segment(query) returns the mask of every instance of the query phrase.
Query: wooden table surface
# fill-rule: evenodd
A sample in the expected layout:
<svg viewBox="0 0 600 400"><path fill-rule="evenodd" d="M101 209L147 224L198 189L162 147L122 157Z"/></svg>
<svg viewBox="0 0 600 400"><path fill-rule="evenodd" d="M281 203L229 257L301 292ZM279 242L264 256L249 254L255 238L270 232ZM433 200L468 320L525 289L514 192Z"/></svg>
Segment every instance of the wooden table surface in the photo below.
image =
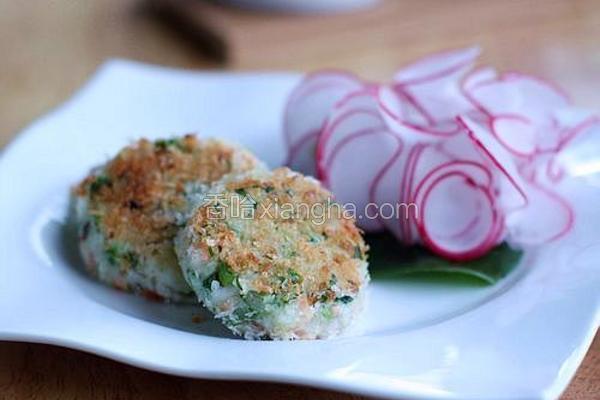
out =
<svg viewBox="0 0 600 400"><path fill-rule="evenodd" d="M398 65L435 50L480 43L484 50L483 61L504 69L517 69L538 74L559 81L571 93L578 104L600 110L600 0L493 1L479 0L401 1L389 0L369 11L344 15L311 17L250 13L198 3L191 5L206 31L226 44L226 61L213 57L194 42L182 38L179 32L159 21L143 0L38 0L22 1L0 0L0 146L5 144L30 121L64 101L108 57L123 57L165 65L190 68L309 70L324 67L338 67L351 69L369 78L387 79ZM246 398L349 399L357 396L278 384L192 380L145 371L84 353L50 346L0 342L0 399L127 399L131 398L164 399L230 399ZM596 338L583 364L563 399L600 399L600 339Z"/></svg>

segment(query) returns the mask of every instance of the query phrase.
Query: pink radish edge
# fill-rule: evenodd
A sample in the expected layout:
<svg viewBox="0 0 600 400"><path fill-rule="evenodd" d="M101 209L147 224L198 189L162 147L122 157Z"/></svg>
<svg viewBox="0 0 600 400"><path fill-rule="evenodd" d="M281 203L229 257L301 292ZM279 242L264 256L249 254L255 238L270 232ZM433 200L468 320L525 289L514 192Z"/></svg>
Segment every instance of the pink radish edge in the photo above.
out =
<svg viewBox="0 0 600 400"><path fill-rule="evenodd" d="M520 151L513 147L497 133L495 124L498 120L502 119L515 120L526 124L531 125L532 123L530 119L522 115L516 114L498 114L491 117L489 123L489 128L491 133L502 146L508 151L512 154L518 157L526 158L530 158L537 154L537 147L535 147L533 151L528 153Z"/></svg>
<svg viewBox="0 0 600 400"><path fill-rule="evenodd" d="M403 179L402 198L406 198L408 204L415 202L414 195L412 189L414 181L414 171L420 156L426 147L424 144L416 144L411 150L407 160L406 169ZM401 226L407 245L413 244L415 238L412 237L411 224L416 226L417 222L413 218L409 218L408 220L400 222ZM404 179L408 177L407 181Z"/></svg>
<svg viewBox="0 0 600 400"><path fill-rule="evenodd" d="M394 134L389 132L394 136L398 142L398 146L392 156L377 173L371 184L369 188L369 201L372 203L376 203L375 198L377 186L378 186L381 180L390 167L394 164L404 149L404 143L401 138ZM378 217L383 227L385 224L381 218Z"/></svg>
<svg viewBox="0 0 600 400"><path fill-rule="evenodd" d="M415 97L415 96L403 87L394 87L398 94L402 97L415 108L418 113L422 115L429 125L435 125L435 120L433 117L423 106Z"/></svg>
<svg viewBox="0 0 600 400"><path fill-rule="evenodd" d="M552 154L557 154L568 146L569 142L570 142L582 133L591 126L596 124L600 124L600 117L594 115L589 117L573 127L567 130L567 134L562 138L560 140L558 144L555 148L541 149L543 150L538 149L531 155L538 156Z"/></svg>
<svg viewBox="0 0 600 400"><path fill-rule="evenodd" d="M335 157L342 147L357 138L370 135L379 133L383 133L391 135L395 138L398 138L394 134L385 130L385 127L378 127L365 128L357 131L353 133L346 136L338 142L330 152L329 156L318 161L322 161L324 165L323 168L327 170L331 169L331 166Z"/></svg>
<svg viewBox="0 0 600 400"><path fill-rule="evenodd" d="M345 119L354 115L363 113L369 115L377 116L377 114L370 109L355 109L349 110L336 117L336 119L332 121L326 121L320 135L318 136L315 154L317 177L327 188L328 184L328 178L325 169L326 167L324 158L325 146L333 133L333 130Z"/></svg>
<svg viewBox="0 0 600 400"><path fill-rule="evenodd" d="M466 76L465 77L460 85L462 94L473 104L475 108L491 118L493 114L477 100L473 94L473 91L482 86L497 84L497 83L514 81L516 79L529 79L549 88L550 90L554 92L568 104L572 104L570 97L561 87L550 81L539 77L518 72L506 72L501 74L496 77L480 81L468 88L465 85L468 80L468 77L477 71L474 71Z"/></svg>
<svg viewBox="0 0 600 400"><path fill-rule="evenodd" d="M501 75L505 78L509 80L515 78L526 79L530 79L537 82L542 85L547 87L556 93L565 100L566 104L572 104L572 99L568 92L554 81L542 77L521 72L517 71L507 71Z"/></svg>
<svg viewBox="0 0 600 400"><path fill-rule="evenodd" d="M300 150L312 139L317 139L322 130L316 130L318 131L313 131L305 135L293 145L289 148L285 163L285 165L291 165Z"/></svg>
<svg viewBox="0 0 600 400"><path fill-rule="evenodd" d="M484 188L486 195L491 199L491 204L494 205L491 185L492 183L492 174L485 166L479 163L471 161L461 161L455 160L443 163L434 168L423 177L413 192L411 198L411 202L415 202L421 211L424 200L418 202L420 193L431 178L434 177L433 183L428 184L430 188L440 180L440 177L433 176L442 170L450 167L463 165L477 168L485 174L487 181L487 187ZM470 252L456 254L447 251L436 245L430 237L428 233L424 234L423 230L425 229L423 223L423 213L420 214L421 221L416 221L416 226L424 242L428 239L430 243L428 243L438 254L458 261L462 261L474 258L481 255L475 252L473 256ZM467 179L471 178L463 172L457 170L444 173L443 176L459 174ZM495 233L490 233L489 238L492 242L490 246L494 245L497 238ZM495 216L498 212L497 208L493 207ZM503 231L501 226L498 233ZM487 247L484 253L491 247ZM481 185L476 186L483 189ZM485 240L483 244L488 243Z"/></svg>
<svg viewBox="0 0 600 400"><path fill-rule="evenodd" d="M467 74L460 80L459 85L459 89L461 93L475 108L477 110L482 113L488 117L492 117L491 113L470 93L474 86L476 88L480 83L492 81L497 79L497 77L484 80L476 83L467 89L466 85L470 77L475 74L479 72L485 68L491 68L488 66L482 66L473 70Z"/></svg>
<svg viewBox="0 0 600 400"><path fill-rule="evenodd" d="M503 174L515 188L519 193L522 197L525 203L524 207L528 205L529 203L528 197L521 187L520 187L511 175L506 169L480 141L476 138L474 134L468 126L464 121L461 116L457 116L457 120L459 123L467 132L472 141L484 152L492 162Z"/></svg>
<svg viewBox="0 0 600 400"><path fill-rule="evenodd" d="M403 142L397 135L392 132L388 131L381 127L377 127L375 128L365 128L343 138L330 152L329 157L319 159L319 164L323 164L322 169L324 177L322 181L325 187L331 188L331 183L329 180L329 171L331 168L337 154L342 148L344 146L358 138L374 134L384 134L392 136L393 138L397 140L398 146L388 161L376 172L375 176L369 186L369 201L375 203L375 191L377 186L385 173L396 160L403 150Z"/></svg>
<svg viewBox="0 0 600 400"><path fill-rule="evenodd" d="M440 131L413 124L401 118L397 115L384 104L379 95L376 96L377 103L383 112L391 118L396 122L403 126L425 134L431 135L439 137L447 137L456 134L461 131L458 125L455 130L445 131Z"/></svg>
<svg viewBox="0 0 600 400"><path fill-rule="evenodd" d="M292 107L298 102L307 97L321 90L333 87L339 86L339 83L321 83L323 84L316 85L312 87L299 87L299 93L292 93L288 101L285 106L284 113L284 132L287 146L293 146L295 143L292 143L292 139L289 135L288 116L291 112ZM296 139L296 143L304 139L304 136L301 136L300 139Z"/></svg>
<svg viewBox="0 0 600 400"><path fill-rule="evenodd" d="M290 110L293 103L297 101L302 97L309 96L315 91L322 89L324 87L338 86L341 83L330 83L326 85L324 83L311 87L312 86L310 81L323 75L337 75L356 82L359 85L363 85L367 83L358 76L348 71L338 69L325 69L306 74L292 91L284 107L284 116L287 116ZM285 118L284 125L284 132L287 145L291 145L291 139L288 135L287 122L287 117Z"/></svg>
<svg viewBox="0 0 600 400"><path fill-rule="evenodd" d="M426 188L420 206L421 221L417 225L423 242L433 251L437 254L448 259L455 261L468 261L482 256L488 252L495 244L501 231L497 229L499 220L498 211L495 206L493 195L490 189L479 185L475 186L482 191L490 206L492 220L490 224L490 229L481 242L469 249L458 252L451 251L437 244L431 236L423 222L425 218L425 208L424 206L431 191L438 183L448 177L457 175L469 179L468 175L459 171L450 171L435 178Z"/></svg>
<svg viewBox="0 0 600 400"><path fill-rule="evenodd" d="M600 116L593 116L589 117L575 126L575 127L571 128L569 133L560 141L556 152L559 152L565 148L568 144L571 141L591 126L596 124L600 124Z"/></svg>
<svg viewBox="0 0 600 400"><path fill-rule="evenodd" d="M527 118L521 115L515 114L497 114L499 115L492 116L489 122L489 127L491 132L498 141L511 153L517 156L527 158L530 160L538 156L550 154L556 154L563 150L568 144L572 140L591 126L600 123L600 117L592 116L586 119L568 130L566 135L560 139L556 147L547 149L540 149L536 146L535 150L530 153L523 153L515 149L498 135L494 126L494 121L502 118L519 120L523 122L531 124L531 121Z"/></svg>
<svg viewBox="0 0 600 400"><path fill-rule="evenodd" d="M553 191L532 181L530 184L547 196L554 200L564 208L567 212L567 221L565 225L562 230L557 233L541 243L546 243L554 241L559 239L563 237L570 232L574 224L575 220L575 214L573 209L570 203L564 198Z"/></svg>
<svg viewBox="0 0 600 400"><path fill-rule="evenodd" d="M324 123L321 133L318 137L315 154L316 164L316 171L317 177L327 188L327 178L322 163L324 147L329 138L332 134L333 129L345 118L358 113L363 113L377 117L379 117L378 113L372 110L364 108L356 108L347 111L336 117L336 119L332 122L327 118ZM343 106L349 101L355 97L366 94L372 93L372 88L368 86L360 90L350 93L336 103L334 107L334 110Z"/></svg>
<svg viewBox="0 0 600 400"><path fill-rule="evenodd" d="M425 83L445 77L454 73L474 62L479 57L479 51L474 51L474 54L470 57L466 57L463 60L441 70L422 77L405 80L397 80L396 83L401 86L407 86ZM438 59L442 59L453 53L456 53L461 51L466 51L477 48L468 48L466 49L458 48L438 52L421 58L403 67L399 68L399 71L418 67L418 65L428 62L434 62Z"/></svg>
<svg viewBox="0 0 600 400"><path fill-rule="evenodd" d="M554 157L552 157L546 165L546 175L551 182L554 183L558 183L563 179L565 175L565 171L560 166L556 165L556 161Z"/></svg>

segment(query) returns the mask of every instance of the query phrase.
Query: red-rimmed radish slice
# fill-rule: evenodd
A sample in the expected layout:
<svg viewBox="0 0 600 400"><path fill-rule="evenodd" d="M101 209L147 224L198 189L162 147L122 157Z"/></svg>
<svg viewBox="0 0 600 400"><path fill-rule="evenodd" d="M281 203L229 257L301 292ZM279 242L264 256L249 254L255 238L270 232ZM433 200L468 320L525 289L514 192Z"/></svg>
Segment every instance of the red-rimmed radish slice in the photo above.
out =
<svg viewBox="0 0 600 400"><path fill-rule="evenodd" d="M357 223L364 229L370 231L377 230L382 227L379 220L370 218L365 213L367 206L372 200L375 185L393 158L401 151L402 143L398 136L389 131L379 115L373 96L367 92L355 94L339 103L328 120L319 139L317 154L319 176L323 182L335 195L337 200L343 203L351 203L357 212Z"/></svg>
<svg viewBox="0 0 600 400"><path fill-rule="evenodd" d="M415 107L421 105L416 102L407 100L408 92L400 90L394 90L386 86L380 86L376 93L378 102L383 118L391 130L401 135L403 139L410 143L425 141L436 141L452 135L460 131L452 115L451 119L438 121L420 117L423 114L430 115Z"/></svg>
<svg viewBox="0 0 600 400"><path fill-rule="evenodd" d="M401 144L396 136L385 130L366 130L357 131L355 135L349 136L331 155L330 161L327 165L326 170L328 187L335 195L337 200L344 204L348 204L355 208L358 225L366 231L376 231L382 228L381 222L371 214L372 210L369 205L372 201L371 194L380 174L401 150ZM376 150L378 157L369 157L365 155Z"/></svg>
<svg viewBox="0 0 600 400"><path fill-rule="evenodd" d="M570 131L565 137L564 148L554 156L553 162L556 164L553 169L558 169L568 176L582 177L600 174L600 162L597 155L600 154L600 117L592 116L570 129Z"/></svg>
<svg viewBox="0 0 600 400"><path fill-rule="evenodd" d="M512 73L503 75L498 78L479 82L466 89L469 98L475 105L479 109L491 116L498 115L520 115L534 122L551 118L554 110L569 107L569 99L560 91L553 86L537 78L521 74Z"/></svg>
<svg viewBox="0 0 600 400"><path fill-rule="evenodd" d="M454 124L454 117L461 113L465 113L474 106L464 97L460 85L464 74L472 67L479 53L479 48L469 48L436 54L418 61L398 71L394 78L396 90L406 96L423 115L430 126L436 126L443 122Z"/></svg>
<svg viewBox="0 0 600 400"><path fill-rule="evenodd" d="M381 85L377 87L376 92L380 107L387 114L386 118L392 118L395 120L410 121L410 123L420 126L425 126L429 125L431 121L426 118L422 109L419 108L420 104L411 96L403 91L395 90L391 87L387 85Z"/></svg>
<svg viewBox="0 0 600 400"><path fill-rule="evenodd" d="M560 182L565 176L565 171L564 167L557 162L555 157L551 157L546 164L545 173L546 173L546 177L552 184L556 184Z"/></svg>
<svg viewBox="0 0 600 400"><path fill-rule="evenodd" d="M508 237L511 242L520 245L537 245L561 238L572 229L574 218L574 213L572 207L566 200L556 193L532 181L527 188L527 192L529 203L528 207L517 210L507 215L506 224L508 232Z"/></svg>
<svg viewBox="0 0 600 400"><path fill-rule="evenodd" d="M428 184L432 179L455 168L459 168L459 172L469 174L471 180L491 190L493 179L491 172L484 167L483 158L472 147L472 143L466 138L459 143L459 137L454 137L443 142L415 147L415 157L408 164L407 172L408 176L404 190L404 201L408 204L415 204L420 212L420 197L423 193L423 186ZM403 235L407 236L423 239L418 217L410 223ZM456 152L451 151L443 146L450 143L462 144L463 148ZM470 157L460 157L464 154Z"/></svg>
<svg viewBox="0 0 600 400"><path fill-rule="evenodd" d="M326 183L328 178L326 172L331 162L331 156L338 150L335 150L351 137L364 131L378 130L379 131L386 130L387 128L380 114L373 96L369 90L364 90L357 92L353 92L337 103L330 113L323 127L322 132L318 139L316 154L318 173L318 177Z"/></svg>
<svg viewBox="0 0 600 400"><path fill-rule="evenodd" d="M536 126L528 119L517 115L500 115L492 118L491 125L492 132L500 143L511 153L516 156L523 157L528 157L532 155L536 152L537 136Z"/></svg>
<svg viewBox="0 0 600 400"><path fill-rule="evenodd" d="M495 170L501 173L497 176L499 193L497 195L499 202L505 210L515 209L526 206L528 201L526 191L526 184L521 177L512 155L508 151L488 129L466 117L463 116L456 119L463 125L476 148L480 151L482 155L486 156Z"/></svg>
<svg viewBox="0 0 600 400"><path fill-rule="evenodd" d="M519 79L535 81L539 84L537 85L545 86L548 90L553 92L557 96L561 98L566 105L570 105L572 101L569 94L560 86L555 82L551 80L540 77L541 76L532 75L517 71L508 71L503 74L504 78L509 80L512 79L519 80Z"/></svg>
<svg viewBox="0 0 600 400"><path fill-rule="evenodd" d="M489 159L486 155L482 154L481 150L473 144L473 139L460 123L461 132L443 141L441 141L435 144L435 150L445 155L448 160L455 160L468 161L486 165L489 161Z"/></svg>
<svg viewBox="0 0 600 400"><path fill-rule="evenodd" d="M415 202L414 191L415 186L418 181L415 177L417 174L417 167L422 155L432 146L421 144L416 144L409 151L405 174L402 184L403 190L403 199L405 203L416 209L415 211L411 212L408 222L403 224L403 234L409 243L416 243L420 242L420 236L417 224L418 218L418 207Z"/></svg>
<svg viewBox="0 0 600 400"><path fill-rule="evenodd" d="M455 260L469 260L483 255L497 244L501 231L498 226L501 220L490 184L490 176L484 165L468 162L452 161L441 165L431 171L418 184L415 190L415 201L419 209L418 228L423 243L433 251L444 257Z"/></svg>
<svg viewBox="0 0 600 400"><path fill-rule="evenodd" d="M394 81L406 85L412 85L430 82L469 68L473 65L480 53L480 50L477 46L463 49L452 50L436 53L422 58L400 69L394 76Z"/></svg>
<svg viewBox="0 0 600 400"><path fill-rule="evenodd" d="M301 172L307 175L316 176L317 174L316 159L315 155L318 138L321 132L318 129L317 131L309 132L296 143L288 148L288 155L285 164L291 168Z"/></svg>
<svg viewBox="0 0 600 400"><path fill-rule="evenodd" d="M408 176L407 172L410 168L408 164L414 151L408 147L404 144L400 149L380 172L374 181L371 198L373 203L377 205L377 210L368 210L369 212L376 211L379 219L383 225L401 241L407 244L412 243L412 237L406 233L410 218L414 216L414 207L410 207L404 200L404 189Z"/></svg>
<svg viewBox="0 0 600 400"><path fill-rule="evenodd" d="M487 66L477 68L466 75L465 76L462 81L461 86L464 91L468 91L480 83L496 79L498 75L496 70L494 68Z"/></svg>
<svg viewBox="0 0 600 400"><path fill-rule="evenodd" d="M578 109L571 107L555 111L557 112L554 115L554 124L560 127L560 140L557 148L551 149L557 152L562 150L569 145L573 140L577 139L589 129L600 123L600 116L594 114L586 110Z"/></svg>
<svg viewBox="0 0 600 400"><path fill-rule="evenodd" d="M519 170L508 152L500 145L480 126L465 118L459 118L469 132L474 141L490 158L507 179L496 197L503 206L507 216L506 221L508 232L508 236L512 242L523 245L528 244L539 244L562 237L571 228L574 216L570 205L562 197L541 185L536 181L545 174L539 174L540 164L530 163L523 164ZM514 207L511 202L505 198L510 191L518 190L519 195L511 196L516 199L521 196L525 202L522 206ZM547 162L551 162L551 157L547 157ZM546 168L543 172L548 173Z"/></svg>
<svg viewBox="0 0 600 400"><path fill-rule="evenodd" d="M284 112L284 133L288 149L288 158L287 163L290 167L311 175L315 174L314 153L317 139L323 124L334 104L353 91L360 90L363 86L363 82L358 78L348 73L335 71L323 71L307 75L294 90L290 96Z"/></svg>

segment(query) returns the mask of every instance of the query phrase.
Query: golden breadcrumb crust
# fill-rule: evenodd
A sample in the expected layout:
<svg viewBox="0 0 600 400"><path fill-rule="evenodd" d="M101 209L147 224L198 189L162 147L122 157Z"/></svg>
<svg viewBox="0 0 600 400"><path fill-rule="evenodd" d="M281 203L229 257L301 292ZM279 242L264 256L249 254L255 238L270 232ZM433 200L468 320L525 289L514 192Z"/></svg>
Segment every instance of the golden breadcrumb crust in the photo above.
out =
<svg viewBox="0 0 600 400"><path fill-rule="evenodd" d="M324 189L314 180L293 172L286 168L279 168L268 174L249 176L227 182L223 191L197 209L191 223L198 241L193 244L208 257L216 257L235 274L255 274L252 290L262 293L305 293L310 304L326 300L322 296L336 297L331 288L334 284L343 291L356 294L363 281L360 266L365 263L367 247L353 220L344 214L340 205L333 202L331 193ZM242 213L237 211L241 202ZM288 214L283 210L295 210Z"/></svg>
<svg viewBox="0 0 600 400"><path fill-rule="evenodd" d="M174 223L173 212L184 210L185 204L184 190L186 183L193 182L210 183L229 173L247 171L257 166L258 162L250 153L212 139L199 140L193 135L187 135L182 138L151 141L143 139L125 148L112 160L108 163L101 173L88 176L75 190L75 195L88 197L90 214L98 217L99 226L107 239L124 242L140 251L150 250L157 256L166 246L171 247L171 241L177 229Z"/></svg>

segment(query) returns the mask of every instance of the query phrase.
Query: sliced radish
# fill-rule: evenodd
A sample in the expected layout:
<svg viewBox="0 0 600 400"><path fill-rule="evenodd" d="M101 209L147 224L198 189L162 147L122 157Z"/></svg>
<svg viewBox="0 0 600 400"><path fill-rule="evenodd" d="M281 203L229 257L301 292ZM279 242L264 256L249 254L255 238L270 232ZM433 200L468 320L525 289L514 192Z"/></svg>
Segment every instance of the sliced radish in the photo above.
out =
<svg viewBox="0 0 600 400"><path fill-rule="evenodd" d="M490 158L507 179L506 184L501 187L498 199L503 202L507 215L506 223L510 240L521 245L530 244L539 244L562 237L570 229L573 222L573 212L569 204L557 194L545 188L536 181L540 175L536 173L539 167L532 163L524 164L521 168L517 169L509 154L480 127L467 119L461 118L462 122L469 131L473 139ZM512 207L513 201L506 200L505 191L512 192L511 199L521 197L525 202L522 206ZM518 196L513 191L518 191Z"/></svg>
<svg viewBox="0 0 600 400"><path fill-rule="evenodd" d="M395 235L398 239L406 244L412 244L412 237L407 232L410 219L414 217L414 207L409 207L408 203L404 202L405 198L405 193L404 189L410 168L409 163L413 157L414 147L410 149L405 144L394 156L381 171L374 181L371 198L373 203L377 205L377 215L382 225ZM379 208L386 205L382 216L379 212ZM389 217L390 205L391 205L393 216Z"/></svg>
<svg viewBox="0 0 600 400"><path fill-rule="evenodd" d="M503 75L499 77L485 81L480 81L466 89L469 98L477 107L491 116L498 115L519 115L532 121L542 121L552 117L553 110L569 106L569 100L553 86L539 79L525 75L512 73Z"/></svg>
<svg viewBox="0 0 600 400"><path fill-rule="evenodd" d="M574 221L574 213L572 207L566 200L556 193L536 183L532 182L528 185L527 192L529 203L528 207L516 210L508 215L506 224L511 242L517 243L519 245L537 245L561 238L571 229Z"/></svg>
<svg viewBox="0 0 600 400"><path fill-rule="evenodd" d="M418 60L399 70L394 76L394 81L406 85L412 85L429 82L456 73L457 71L469 69L474 63L480 53L479 47L470 47L470 48L446 51L433 54Z"/></svg>
<svg viewBox="0 0 600 400"><path fill-rule="evenodd" d="M381 114L391 130L401 134L405 140L409 142L426 141L436 141L442 138L450 136L458 132L459 130L454 118L445 121L441 120L432 125L425 119L419 120L420 117L415 117L415 112L419 114L419 110L415 108L413 103L406 100L407 92L395 91L386 86L380 86L377 91L378 104L381 110ZM428 125L420 125L425 121Z"/></svg>
<svg viewBox="0 0 600 400"><path fill-rule="evenodd" d="M288 149L288 158L287 163L290 167L311 175L315 175L314 153L318 136L325 120L334 104L351 92L363 88L363 82L358 78L348 73L333 71L325 71L307 75L291 94L284 111L284 133Z"/></svg>
<svg viewBox="0 0 600 400"><path fill-rule="evenodd" d="M484 165L469 162L451 161L440 165L429 172L415 189L415 201L419 207L420 217L418 221L419 232L423 242L435 252L447 258L457 260L467 260L481 256L497 243L500 230L497 228L500 218L495 202L489 173Z"/></svg>
<svg viewBox="0 0 600 400"><path fill-rule="evenodd" d="M396 90L412 100L413 104L420 110L430 125L437 125L443 122L454 124L454 119L458 114L466 112L474 106L462 95L461 82L466 71L472 67L479 53L479 48L464 49L441 53L426 58L398 71L394 78Z"/></svg>
<svg viewBox="0 0 600 400"><path fill-rule="evenodd" d="M290 166L306 173L315 173L342 203L352 203L357 211L358 224L369 232L386 228L406 244L421 243L441 256L455 260L468 260L481 256L504 239L519 245L537 244L562 237L573 226L574 214L568 202L549 188L558 183L567 175L585 175L600 172L600 163L596 162L598 150L589 138L600 135L600 118L573 109L567 96L553 84L538 78L514 72L498 75L494 69L486 67L470 71L479 53L477 47L436 54L420 60L398 71L391 86L368 83L350 74L330 71L308 75L292 94L285 111L285 130Z"/></svg>
<svg viewBox="0 0 600 400"><path fill-rule="evenodd" d="M582 177L600 174L600 162L597 155L600 154L600 142L598 139L600 136L600 117L589 117L588 119L571 129L571 131L568 135L568 141L565 142L566 147L555 156L553 162L558 165L552 167L555 169L560 168L566 174L570 176Z"/></svg>
<svg viewBox="0 0 600 400"><path fill-rule="evenodd" d="M557 125L561 127L560 137L560 141L556 147L552 149L554 152L558 152L569 146L571 142L587 132L591 127L595 127L600 121L600 117L589 112L578 109L569 108L559 110L553 115Z"/></svg>
<svg viewBox="0 0 600 400"><path fill-rule="evenodd" d="M499 203L506 209L512 209L524 207L528 201L526 191L526 185L511 155L490 131L466 117L459 117L458 120L465 128L476 149L486 156L496 169L501 173L498 177L498 192Z"/></svg>
<svg viewBox="0 0 600 400"><path fill-rule="evenodd" d="M568 93L561 87L551 80L545 79L541 77L524 73L517 71L510 71L504 73L504 78L509 80L512 79L518 80L520 79L524 80L535 81L540 86L545 86L547 90L554 93L557 97L562 98L562 103L565 105L570 105L572 101Z"/></svg>
<svg viewBox="0 0 600 400"><path fill-rule="evenodd" d="M338 104L324 127L323 133L319 139L317 157L319 176L341 203L352 203L358 212L357 223L367 231L379 230L382 226L379 220L370 218L365 213L368 204L372 202L376 184L395 157L402 149L402 143L398 136L389 131L377 111L375 100L371 94L367 92L353 96ZM377 157L369 157L368 154L377 154Z"/></svg>
<svg viewBox="0 0 600 400"><path fill-rule="evenodd" d="M487 66L475 69L466 75L463 79L461 83L461 87L465 92L470 90L480 83L493 80L497 78L497 72L494 68Z"/></svg>
<svg viewBox="0 0 600 400"><path fill-rule="evenodd" d="M417 207L417 214L411 213L409 219L403 225L403 235L409 243L416 243L421 242L418 227L418 206L416 203L414 190L417 180L415 179L417 167L422 156L431 146L420 144L415 144L410 150L407 161L405 175L402 182L403 192L403 199L406 204Z"/></svg>
<svg viewBox="0 0 600 400"><path fill-rule="evenodd" d="M327 176L326 171L331 160L332 155L341 144L350 137L364 131L377 130L381 131L387 129L386 125L380 114L371 91L367 90L363 90L349 94L340 101L331 111L325 123L321 134L318 139L316 154L317 161L318 177L327 183Z"/></svg>
<svg viewBox="0 0 600 400"><path fill-rule="evenodd" d="M521 116L513 115L500 115L493 118L491 122L492 133L501 144L514 155L522 157L528 157L534 154L536 150L537 137L536 126L528 119Z"/></svg>

